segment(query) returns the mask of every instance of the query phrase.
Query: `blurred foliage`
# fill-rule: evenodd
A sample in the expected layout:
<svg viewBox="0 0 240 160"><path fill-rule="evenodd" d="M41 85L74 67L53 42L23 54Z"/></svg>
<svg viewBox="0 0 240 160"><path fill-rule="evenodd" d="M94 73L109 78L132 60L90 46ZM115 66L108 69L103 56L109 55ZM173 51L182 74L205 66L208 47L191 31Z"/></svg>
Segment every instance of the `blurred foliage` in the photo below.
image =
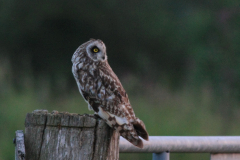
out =
<svg viewBox="0 0 240 160"><path fill-rule="evenodd" d="M165 0L148 2L146 1L87 1L46 1L47 2L27 1L23 2L14 0L1 1L0 20L0 43L1 54L5 56L9 56L15 70L14 79L22 78L23 73L30 72L34 74L35 80L44 75L49 76L52 80L51 86L55 87L55 80L64 77L66 85L72 84L71 65L70 59L75 49L81 44L91 38L100 38L106 43L108 51L109 61L116 72L120 75L124 75L126 71L136 74L140 77L149 80L167 83L174 88L181 86L183 84L193 84L193 86L201 86L202 84L209 83L216 89L221 89L217 92L223 92L222 86L230 90L239 98L240 79L240 31L239 27L240 23L240 7L238 1L219 1L215 0L211 1L189 1Z"/></svg>
<svg viewBox="0 0 240 160"><path fill-rule="evenodd" d="M240 11L239 2L235 0L223 1L215 0L209 1L205 0L197 1L158 0L146 1L141 0L121 1L112 0L108 1L66 1L60 0L40 1L34 1L0 0L0 7L0 126L4 128L0 130L1 147L0 152L0 159L13 159L13 147L10 142L15 130L24 128L23 123L26 113L38 108L42 108L81 113L85 112L89 113L79 93L71 72L71 56L77 47L91 38L98 38L104 41L106 45L110 65L119 77L128 93L137 116L145 122L150 135L239 135L239 129L235 121L239 121L240 105ZM185 155L173 154L172 159L187 159L192 156L196 159L195 155L191 155L187 158ZM132 154L135 158L142 159L152 156L149 154ZM129 154L120 154L123 159L131 158Z"/></svg>

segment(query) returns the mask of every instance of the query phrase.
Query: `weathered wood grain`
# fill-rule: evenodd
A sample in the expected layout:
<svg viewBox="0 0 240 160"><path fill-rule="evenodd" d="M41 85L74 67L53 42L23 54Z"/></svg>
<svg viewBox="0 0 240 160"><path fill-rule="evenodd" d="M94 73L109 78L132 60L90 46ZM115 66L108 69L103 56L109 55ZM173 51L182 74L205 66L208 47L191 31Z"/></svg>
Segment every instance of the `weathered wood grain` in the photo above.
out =
<svg viewBox="0 0 240 160"><path fill-rule="evenodd" d="M119 133L114 131L101 119L95 116L91 115L87 115L71 114L66 112L62 113L58 113L56 110L49 114L46 110L37 110L32 113L28 113L26 117L25 124L25 136L26 158L28 160L55 160L53 159L60 160L117 160L119 156Z"/></svg>

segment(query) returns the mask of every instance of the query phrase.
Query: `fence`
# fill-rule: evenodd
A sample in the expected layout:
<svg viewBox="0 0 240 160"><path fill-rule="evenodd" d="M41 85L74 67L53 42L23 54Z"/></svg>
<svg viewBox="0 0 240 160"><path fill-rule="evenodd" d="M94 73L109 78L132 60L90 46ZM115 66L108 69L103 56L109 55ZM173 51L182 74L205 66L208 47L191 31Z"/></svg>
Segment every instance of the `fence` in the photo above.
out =
<svg viewBox="0 0 240 160"><path fill-rule="evenodd" d="M121 153L125 152L126 153L153 153L153 160L170 160L170 153L177 152L201 153L210 153L210 160L240 160L240 136L150 136L150 141L144 141L144 148L140 149L135 147L123 138L120 138L120 143L119 148Z"/></svg>
<svg viewBox="0 0 240 160"><path fill-rule="evenodd" d="M144 149L139 149L121 137L119 143L119 134L111 129L103 120L97 117L89 115L70 114L66 112L60 113L56 111L49 113L45 110L36 110L31 113L28 113L25 120L25 135L22 130L16 131L15 148L15 160L36 159L42 160L49 159L89 159L96 160L101 159L116 160L119 156L119 152L131 153L138 152L153 153L153 160L170 160L170 153L179 152L204 153L210 153L210 160L240 160L240 136L150 136L149 141L144 141Z"/></svg>
<svg viewBox="0 0 240 160"><path fill-rule="evenodd" d="M210 153L210 160L240 160L240 136L150 136L148 141L144 141L144 148L142 149L137 148L123 138L121 136L119 147L119 152L124 153L153 153L153 160L170 160L170 153L176 152L203 153ZM23 133L23 131L16 131L16 140L15 159L17 160L24 159L25 151Z"/></svg>

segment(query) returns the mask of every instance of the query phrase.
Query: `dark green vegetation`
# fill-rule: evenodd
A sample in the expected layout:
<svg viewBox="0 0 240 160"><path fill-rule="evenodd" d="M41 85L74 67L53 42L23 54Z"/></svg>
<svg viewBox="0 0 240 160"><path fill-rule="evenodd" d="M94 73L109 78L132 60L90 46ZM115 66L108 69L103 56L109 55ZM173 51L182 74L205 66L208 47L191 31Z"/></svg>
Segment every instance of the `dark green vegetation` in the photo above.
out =
<svg viewBox="0 0 240 160"><path fill-rule="evenodd" d="M136 113L145 123L150 135L239 135L240 105L240 11L239 2L234 0L224 1L215 0L209 1L179 1L175 0L131 1L61 1L34 2L29 0L23 2L14 0L1 0L0 5L0 125L0 160L13 159L14 149L11 143L15 130L24 128L24 120L26 113L36 109L43 109L65 111L79 113L89 113L87 106L78 92L71 70L71 56L78 46L91 38L98 38L104 41L106 45L110 65L119 77L128 93L133 107ZM172 159L202 159L209 155L193 154L171 154ZM132 154L143 159L151 159L149 154ZM130 154L120 155L120 159L133 159Z"/></svg>

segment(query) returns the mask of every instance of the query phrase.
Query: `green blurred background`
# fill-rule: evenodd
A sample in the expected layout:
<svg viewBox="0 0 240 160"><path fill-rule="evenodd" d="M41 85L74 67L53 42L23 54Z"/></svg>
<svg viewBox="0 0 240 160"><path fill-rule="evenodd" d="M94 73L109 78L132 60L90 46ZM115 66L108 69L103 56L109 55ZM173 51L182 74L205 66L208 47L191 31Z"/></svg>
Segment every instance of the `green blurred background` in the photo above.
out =
<svg viewBox="0 0 240 160"><path fill-rule="evenodd" d="M52 0L47 1L17 0L0 0L0 7L0 128L0 160L9 160L14 158L14 146L12 142L16 130L24 130L24 120L27 113L37 109L43 109L73 112L78 113L94 113L88 111L87 105L79 93L74 79L71 72L71 56L77 47L91 38L102 39L106 43L109 62L121 81L128 94L136 115L145 122L149 135L205 135L240 135L240 40L240 2L236 0L200 0L196 1L188 0L183 1L173 0L157 0L145 1L141 0L121 1L114 0L76 1ZM209 159L209 154L190 154L176 153L171 155L172 160L192 159L196 160ZM130 160L135 159L143 160L151 158L151 154L120 154L120 159Z"/></svg>

